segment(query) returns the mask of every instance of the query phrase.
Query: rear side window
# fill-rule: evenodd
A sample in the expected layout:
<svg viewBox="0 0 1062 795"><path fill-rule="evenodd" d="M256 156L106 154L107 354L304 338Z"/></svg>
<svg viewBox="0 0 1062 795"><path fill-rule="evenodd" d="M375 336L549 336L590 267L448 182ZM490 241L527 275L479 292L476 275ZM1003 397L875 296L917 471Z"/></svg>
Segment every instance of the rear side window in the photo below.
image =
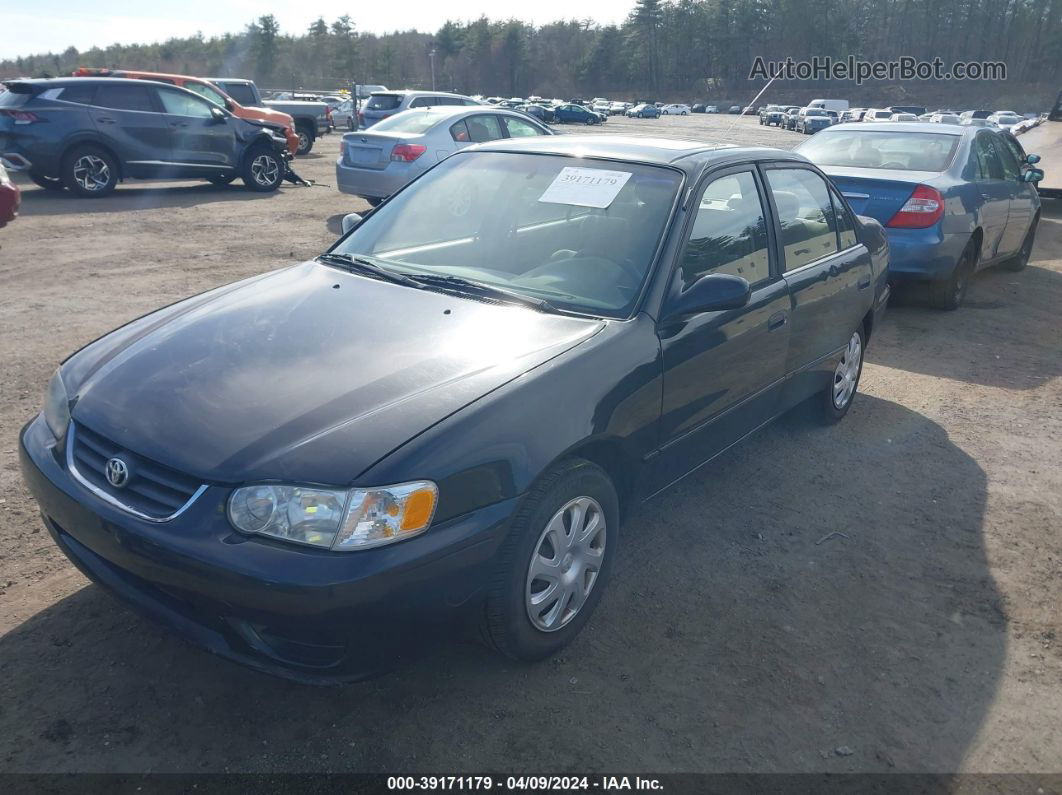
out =
<svg viewBox="0 0 1062 795"><path fill-rule="evenodd" d="M1002 163L994 144L992 133L982 133L975 138L974 151L977 161L981 179L1003 179L1004 175Z"/></svg>
<svg viewBox="0 0 1062 795"><path fill-rule="evenodd" d="M64 87L58 97L59 100L78 104L93 104L93 96L95 92L95 85L90 83Z"/></svg>
<svg viewBox="0 0 1062 795"><path fill-rule="evenodd" d="M187 117L212 118L211 106L206 101L179 91L163 89L158 91L165 113Z"/></svg>
<svg viewBox="0 0 1062 795"><path fill-rule="evenodd" d="M450 126L450 132L452 137L455 142L463 143L467 143L471 140L467 126L464 120L462 120Z"/></svg>
<svg viewBox="0 0 1062 795"><path fill-rule="evenodd" d="M145 111L151 112L155 111L151 96L151 89L147 86L123 84L102 84L97 86L95 98L95 104L104 107L122 110Z"/></svg>
<svg viewBox="0 0 1062 795"><path fill-rule="evenodd" d="M838 249L836 229L832 204L826 182L815 173L805 169L784 168L768 170L768 180L777 210L778 219L781 230L785 262L784 269L788 272L835 253Z"/></svg>
<svg viewBox="0 0 1062 795"><path fill-rule="evenodd" d="M855 231L855 222L842 200L832 189L830 195L833 203L834 217L836 221L841 251L854 246L859 242Z"/></svg>
<svg viewBox="0 0 1062 795"><path fill-rule="evenodd" d="M373 132L381 132L386 131L413 134L421 134L432 128L444 117L441 113L428 110L422 110L415 112L404 112L390 116L373 126Z"/></svg>
<svg viewBox="0 0 1062 795"><path fill-rule="evenodd" d="M475 143L490 141L502 138L503 134L497 117L489 114L470 116L466 121L471 141Z"/></svg>
<svg viewBox="0 0 1062 795"><path fill-rule="evenodd" d="M402 96L393 94L373 94L366 105L364 109L369 110L385 111L397 109L401 103Z"/></svg>

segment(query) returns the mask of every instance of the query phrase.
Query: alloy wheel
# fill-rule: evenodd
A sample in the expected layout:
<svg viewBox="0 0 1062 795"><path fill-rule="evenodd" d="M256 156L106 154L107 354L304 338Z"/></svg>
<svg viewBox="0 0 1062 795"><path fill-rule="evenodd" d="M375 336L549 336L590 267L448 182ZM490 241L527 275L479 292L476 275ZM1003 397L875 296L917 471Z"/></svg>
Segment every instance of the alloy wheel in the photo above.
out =
<svg viewBox="0 0 1062 795"><path fill-rule="evenodd" d="M862 342L858 332L854 332L835 371L832 393L833 405L838 409L843 409L851 399L854 393L860 372L862 355Z"/></svg>
<svg viewBox="0 0 1062 795"><path fill-rule="evenodd" d="M77 159L73 168L73 176L78 185L87 192L97 192L102 190L110 183L111 175L109 166L103 159L91 154L86 154Z"/></svg>
<svg viewBox="0 0 1062 795"><path fill-rule="evenodd" d="M266 154L262 154L254 158L251 165L251 172L254 179L259 185L268 186L276 182L279 174L279 166L275 157Z"/></svg>
<svg viewBox="0 0 1062 795"><path fill-rule="evenodd" d="M546 525L533 551L525 588L525 604L528 617L535 628L544 632L553 632L569 624L580 611L596 583L604 557L606 538L605 514L598 501L586 496L580 496L569 501L555 513Z"/></svg>

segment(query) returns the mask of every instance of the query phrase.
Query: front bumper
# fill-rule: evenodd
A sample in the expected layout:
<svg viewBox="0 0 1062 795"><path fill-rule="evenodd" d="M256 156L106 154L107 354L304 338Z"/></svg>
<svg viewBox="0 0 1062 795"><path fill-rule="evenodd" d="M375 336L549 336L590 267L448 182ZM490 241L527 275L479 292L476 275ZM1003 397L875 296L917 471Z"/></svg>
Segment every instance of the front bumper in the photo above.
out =
<svg viewBox="0 0 1062 795"><path fill-rule="evenodd" d="M211 485L180 517L165 523L147 523L91 494L68 474L59 447L40 416L26 425L20 436L20 461L24 480L38 503L47 528L62 551L87 577L194 643L224 657L268 673L316 683L359 679L386 669L428 640L458 631L470 615L478 615L484 589L516 503L515 498L442 523L421 536L392 545L351 553L334 553L239 535L229 527L224 508L229 488Z"/></svg>

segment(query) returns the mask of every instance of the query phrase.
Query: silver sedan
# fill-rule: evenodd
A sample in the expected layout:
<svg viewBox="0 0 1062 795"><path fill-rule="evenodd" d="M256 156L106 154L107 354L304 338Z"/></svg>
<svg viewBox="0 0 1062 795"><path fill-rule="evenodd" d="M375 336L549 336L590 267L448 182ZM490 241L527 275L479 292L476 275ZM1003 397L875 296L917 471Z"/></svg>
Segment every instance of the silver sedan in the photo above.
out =
<svg viewBox="0 0 1062 795"><path fill-rule="evenodd" d="M550 128L529 115L494 107L437 106L404 111L374 124L370 130L349 132L343 136L339 158L335 164L339 191L361 197L375 206L432 166L460 149L472 144L501 139L555 134Z"/></svg>

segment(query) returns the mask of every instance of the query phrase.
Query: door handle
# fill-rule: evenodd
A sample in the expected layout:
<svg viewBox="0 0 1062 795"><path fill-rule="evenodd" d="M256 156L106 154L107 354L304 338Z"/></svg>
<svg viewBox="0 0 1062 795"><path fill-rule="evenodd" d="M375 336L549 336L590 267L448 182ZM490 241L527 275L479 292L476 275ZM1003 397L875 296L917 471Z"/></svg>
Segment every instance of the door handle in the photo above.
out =
<svg viewBox="0 0 1062 795"><path fill-rule="evenodd" d="M768 320L768 330L772 331L782 327L786 324L788 315L785 310L774 313Z"/></svg>
<svg viewBox="0 0 1062 795"><path fill-rule="evenodd" d="M865 289L869 287L872 281L870 275L864 275L858 283L858 289Z"/></svg>
<svg viewBox="0 0 1062 795"><path fill-rule="evenodd" d="M171 125L176 128L184 128L189 126L189 122L172 122Z"/></svg>
<svg viewBox="0 0 1062 795"><path fill-rule="evenodd" d="M108 124L112 124L116 123L116 119L109 117L97 117L96 120L98 122Z"/></svg>

